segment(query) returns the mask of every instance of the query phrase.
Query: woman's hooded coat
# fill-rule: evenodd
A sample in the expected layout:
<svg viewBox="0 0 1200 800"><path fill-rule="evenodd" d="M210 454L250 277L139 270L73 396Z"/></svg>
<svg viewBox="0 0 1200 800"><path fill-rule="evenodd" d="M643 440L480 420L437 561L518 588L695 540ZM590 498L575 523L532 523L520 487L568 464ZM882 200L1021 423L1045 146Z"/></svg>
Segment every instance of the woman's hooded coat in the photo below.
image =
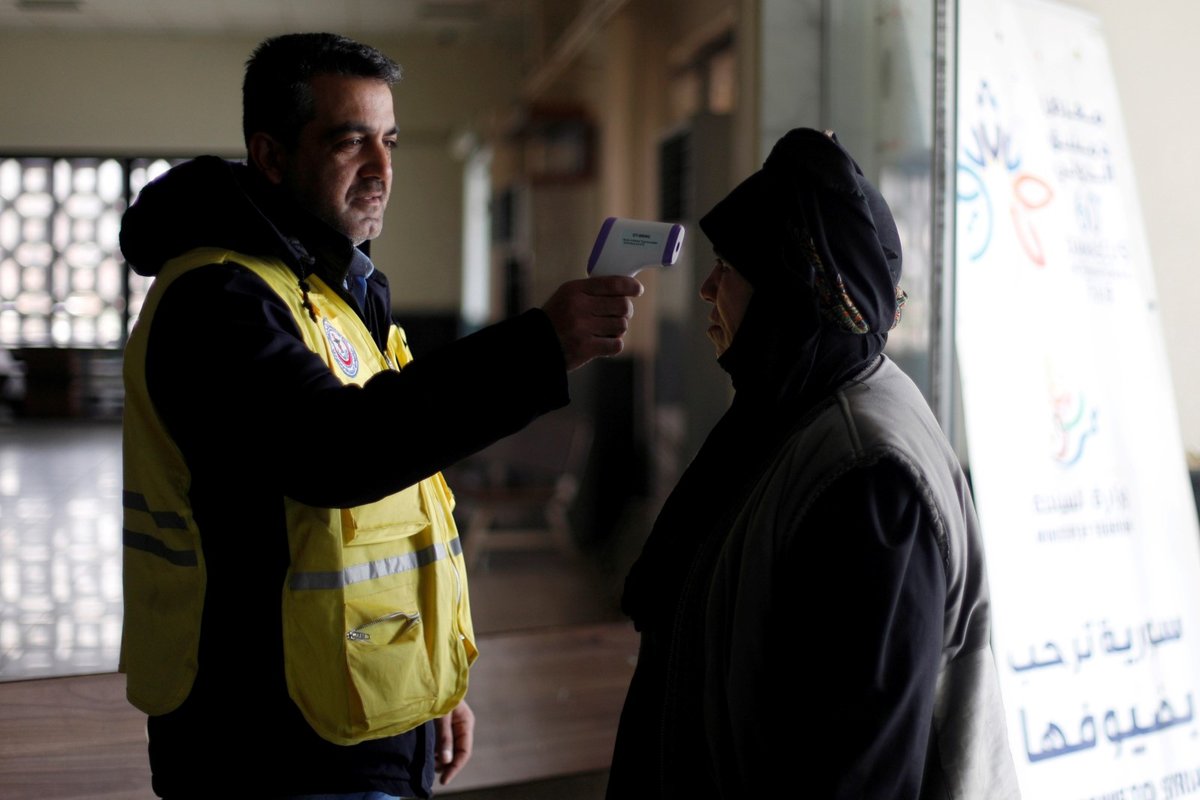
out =
<svg viewBox="0 0 1200 800"><path fill-rule="evenodd" d="M786 796L906 799L933 795L947 770L926 767L935 754L934 700L944 653L943 623L969 617L970 653L987 659L986 591L973 514L957 462L918 391L881 353L903 303L899 233L886 203L835 137L799 128L778 141L760 171L746 179L699 222L718 254L754 286L744 317L720 363L733 379L735 398L671 493L626 581L622 604L642 635L638 662L620 722L608 792L609 799ZM851 441L860 410L870 416L872 441L901 442L898 459L850 446L830 458L829 441ZM1005 776L1011 769L1002 723L986 758ZM965 687L992 686L985 662L970 660ZM956 559L947 562L945 527L952 528ZM880 399L896 399L896 431ZM959 520L946 527L940 522L953 503ZM997 715L981 700L989 732ZM963 614L946 610L965 598Z"/></svg>

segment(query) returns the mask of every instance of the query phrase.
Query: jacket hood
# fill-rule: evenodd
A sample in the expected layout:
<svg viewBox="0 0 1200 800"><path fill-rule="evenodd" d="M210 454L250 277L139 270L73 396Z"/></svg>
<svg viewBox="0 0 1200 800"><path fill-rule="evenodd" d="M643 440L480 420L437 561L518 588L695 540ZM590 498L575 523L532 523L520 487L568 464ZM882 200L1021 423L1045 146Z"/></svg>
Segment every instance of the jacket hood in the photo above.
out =
<svg viewBox="0 0 1200 800"><path fill-rule="evenodd" d="M897 288L901 272L901 246L895 223L887 203L834 135L799 127L779 139L762 167L722 200L698 222L716 249L755 289L732 343L719 360L740 395L750 390L791 417L804 412L870 363L883 351L889 330L897 323L904 294Z"/></svg>
<svg viewBox="0 0 1200 800"><path fill-rule="evenodd" d="M895 221L887 203L834 135L799 127L786 134L775 145L761 169L741 183L700 220L699 225L721 255L758 290L779 291L797 298L806 294L834 324L857 334L884 334L896 325L902 294L897 290L901 272L901 245Z"/></svg>
<svg viewBox="0 0 1200 800"><path fill-rule="evenodd" d="M281 258L302 276L310 271L313 260L299 240L285 236L268 218L262 205L271 203L271 187L245 164L211 156L204 156L177 165L144 187L136 200L123 215L120 236L120 246L125 258L137 273L144 276L155 276L167 261L197 247L221 247L252 255Z"/></svg>

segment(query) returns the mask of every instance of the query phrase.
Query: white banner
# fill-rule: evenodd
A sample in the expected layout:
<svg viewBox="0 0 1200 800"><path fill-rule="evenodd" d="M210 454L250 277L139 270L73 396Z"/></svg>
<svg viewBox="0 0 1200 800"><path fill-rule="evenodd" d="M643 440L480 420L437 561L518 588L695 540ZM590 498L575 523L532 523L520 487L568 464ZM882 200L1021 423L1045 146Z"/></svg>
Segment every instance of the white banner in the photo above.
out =
<svg viewBox="0 0 1200 800"><path fill-rule="evenodd" d="M1014 755L1024 796L1033 800L1161 800L1200 794L1200 533L1174 406L1151 270L1112 71L1097 18L1045 0L961 0L959 14L957 225L957 334L972 477L986 544L994 612L993 638Z"/></svg>

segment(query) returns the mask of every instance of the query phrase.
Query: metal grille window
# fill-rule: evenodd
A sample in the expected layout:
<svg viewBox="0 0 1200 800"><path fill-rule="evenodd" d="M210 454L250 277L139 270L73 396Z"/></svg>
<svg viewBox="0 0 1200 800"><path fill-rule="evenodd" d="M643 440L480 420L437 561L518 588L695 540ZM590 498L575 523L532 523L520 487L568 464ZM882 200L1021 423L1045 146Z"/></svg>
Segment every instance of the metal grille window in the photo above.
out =
<svg viewBox="0 0 1200 800"><path fill-rule="evenodd" d="M116 349L122 346L144 298L150 281L129 272L121 255L118 240L121 215L138 190L178 160L143 158L63 157L0 157L0 347L63 347Z"/></svg>

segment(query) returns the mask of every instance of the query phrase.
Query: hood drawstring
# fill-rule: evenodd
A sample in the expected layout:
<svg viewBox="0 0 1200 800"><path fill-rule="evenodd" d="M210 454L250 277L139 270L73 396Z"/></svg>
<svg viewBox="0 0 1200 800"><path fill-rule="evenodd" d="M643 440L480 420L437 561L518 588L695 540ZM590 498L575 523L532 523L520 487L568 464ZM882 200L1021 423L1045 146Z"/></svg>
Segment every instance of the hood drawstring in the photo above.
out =
<svg viewBox="0 0 1200 800"><path fill-rule="evenodd" d="M317 308L312 305L312 301L308 295L308 290L312 289L308 283L308 276L312 275L312 266L317 263L317 259L313 258L299 239L288 239L287 241L292 248L298 262L294 270L300 281L300 294L304 295L304 299L299 304L307 309L309 318L316 323L318 315Z"/></svg>
<svg viewBox="0 0 1200 800"><path fill-rule="evenodd" d="M302 277L299 280L299 286L303 295L302 306L306 308L312 321L315 323L318 321L318 316L312 303L308 293L310 288L306 278Z"/></svg>

